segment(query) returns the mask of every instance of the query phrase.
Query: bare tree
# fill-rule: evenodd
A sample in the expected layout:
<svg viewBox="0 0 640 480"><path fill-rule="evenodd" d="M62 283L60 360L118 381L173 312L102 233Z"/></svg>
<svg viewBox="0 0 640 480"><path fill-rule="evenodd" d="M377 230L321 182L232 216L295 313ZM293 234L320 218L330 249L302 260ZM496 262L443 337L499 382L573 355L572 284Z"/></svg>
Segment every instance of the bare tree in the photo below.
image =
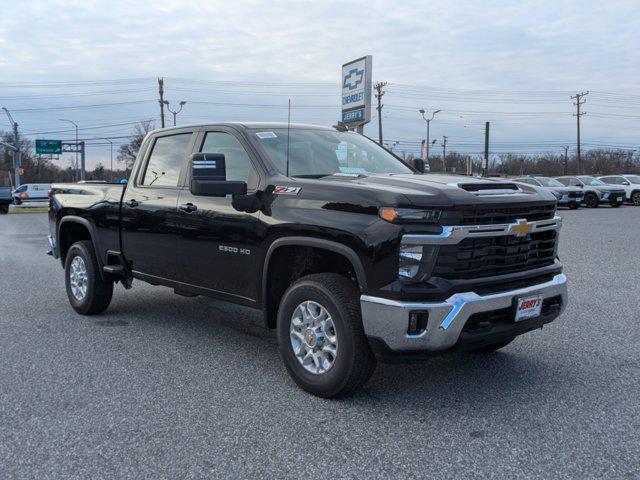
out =
<svg viewBox="0 0 640 480"><path fill-rule="evenodd" d="M118 151L117 160L124 163L126 171L130 171L141 146L144 138L149 132L154 129L154 122L150 120L145 120L135 125L133 129L133 134L128 143L119 147Z"/></svg>

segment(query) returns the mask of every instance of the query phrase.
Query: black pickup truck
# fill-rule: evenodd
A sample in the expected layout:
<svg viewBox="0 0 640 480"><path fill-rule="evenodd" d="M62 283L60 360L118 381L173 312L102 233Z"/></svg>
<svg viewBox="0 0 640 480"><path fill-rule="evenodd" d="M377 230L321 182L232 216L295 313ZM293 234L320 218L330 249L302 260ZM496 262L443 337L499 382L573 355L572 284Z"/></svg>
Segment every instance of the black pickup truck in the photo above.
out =
<svg viewBox="0 0 640 480"><path fill-rule="evenodd" d="M420 173L364 136L336 127L256 123L223 123L164 129L152 132L145 138L127 185L53 184L50 202L50 253L62 262L69 301L78 314L98 314L109 306L115 282L130 288L133 279L173 288L176 294L209 296L262 310L266 327L276 329L283 361L296 383L308 392L325 397L346 395L366 383L379 359L418 358L453 350L493 351L506 345L517 336L555 320L567 304L566 278L556 254L561 220L556 214L556 199L551 193L504 181Z"/></svg>

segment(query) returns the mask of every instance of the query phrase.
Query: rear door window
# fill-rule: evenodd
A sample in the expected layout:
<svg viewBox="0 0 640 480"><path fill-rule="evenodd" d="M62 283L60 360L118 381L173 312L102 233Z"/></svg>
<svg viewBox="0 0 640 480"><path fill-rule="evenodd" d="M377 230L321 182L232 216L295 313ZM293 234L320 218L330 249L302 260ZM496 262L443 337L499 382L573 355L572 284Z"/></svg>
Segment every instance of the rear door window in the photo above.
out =
<svg viewBox="0 0 640 480"><path fill-rule="evenodd" d="M155 141L140 184L147 186L170 187L177 187L181 169L185 162L192 133L179 134L162 137L158 137Z"/></svg>

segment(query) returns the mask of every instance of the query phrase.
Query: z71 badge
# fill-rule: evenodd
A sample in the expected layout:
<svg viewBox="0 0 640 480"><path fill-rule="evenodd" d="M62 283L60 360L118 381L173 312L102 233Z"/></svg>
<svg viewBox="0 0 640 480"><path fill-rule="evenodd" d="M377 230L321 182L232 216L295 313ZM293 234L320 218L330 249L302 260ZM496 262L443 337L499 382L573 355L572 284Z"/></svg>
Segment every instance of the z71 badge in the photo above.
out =
<svg viewBox="0 0 640 480"><path fill-rule="evenodd" d="M300 192L301 188L302 187L284 186L276 186L273 192L274 194L287 195L296 195Z"/></svg>

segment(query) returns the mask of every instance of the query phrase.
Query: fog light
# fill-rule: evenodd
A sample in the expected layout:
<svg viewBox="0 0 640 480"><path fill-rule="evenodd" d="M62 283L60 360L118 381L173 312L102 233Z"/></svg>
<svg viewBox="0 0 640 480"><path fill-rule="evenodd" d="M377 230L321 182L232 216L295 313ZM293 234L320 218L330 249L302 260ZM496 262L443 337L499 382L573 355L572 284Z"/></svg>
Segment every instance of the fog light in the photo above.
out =
<svg viewBox="0 0 640 480"><path fill-rule="evenodd" d="M428 311L411 311L409 315L409 321L407 333L409 335L418 335L422 333L426 330L428 323L428 319L429 315Z"/></svg>

